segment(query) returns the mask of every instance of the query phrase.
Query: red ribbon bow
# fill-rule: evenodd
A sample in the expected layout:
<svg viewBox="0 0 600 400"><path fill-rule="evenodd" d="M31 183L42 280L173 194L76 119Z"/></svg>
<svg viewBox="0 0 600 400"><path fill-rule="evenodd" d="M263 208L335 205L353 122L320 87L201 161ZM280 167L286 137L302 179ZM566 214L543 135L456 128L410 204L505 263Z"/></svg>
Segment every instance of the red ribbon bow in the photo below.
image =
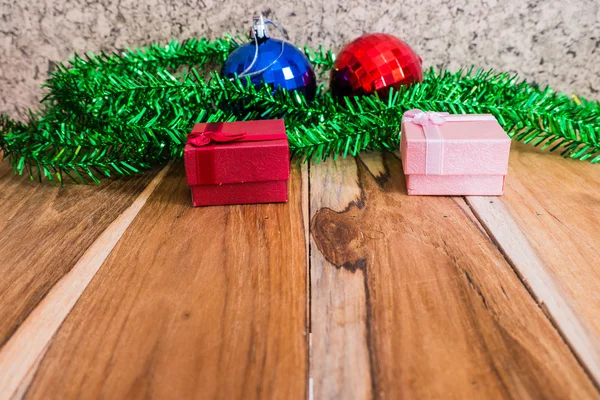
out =
<svg viewBox="0 0 600 400"><path fill-rule="evenodd" d="M210 144L212 141L222 143L242 140L247 137L247 132L235 133L227 133L219 131L207 130L201 132L191 132L187 137L188 143L195 147L201 147Z"/></svg>

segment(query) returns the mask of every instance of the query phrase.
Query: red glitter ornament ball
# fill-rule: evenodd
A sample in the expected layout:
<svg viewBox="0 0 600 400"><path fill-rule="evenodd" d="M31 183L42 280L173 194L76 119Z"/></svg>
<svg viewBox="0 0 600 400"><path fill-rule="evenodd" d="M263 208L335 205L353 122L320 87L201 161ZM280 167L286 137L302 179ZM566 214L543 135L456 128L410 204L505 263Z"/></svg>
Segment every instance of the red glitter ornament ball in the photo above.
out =
<svg viewBox="0 0 600 400"><path fill-rule="evenodd" d="M366 34L356 39L344 47L337 57L331 72L330 86L333 96L352 96L370 94L376 91L383 96L387 95L390 87L398 88L403 85L409 85L423 80L422 59L404 42L392 35L386 34Z"/></svg>

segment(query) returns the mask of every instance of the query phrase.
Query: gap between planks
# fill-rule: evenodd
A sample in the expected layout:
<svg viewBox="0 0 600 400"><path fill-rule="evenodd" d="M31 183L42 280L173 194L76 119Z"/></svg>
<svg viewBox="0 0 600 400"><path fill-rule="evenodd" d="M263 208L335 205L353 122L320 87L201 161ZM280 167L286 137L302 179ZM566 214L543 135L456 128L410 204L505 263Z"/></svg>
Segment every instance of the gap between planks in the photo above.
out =
<svg viewBox="0 0 600 400"><path fill-rule="evenodd" d="M168 171L171 164L167 164L153 179L128 209L118 216L86 251L69 272L55 285L14 334L0 350L0 399L19 398L24 394L53 337L88 285L132 222L141 210L152 193L162 180Z"/></svg>
<svg viewBox="0 0 600 400"><path fill-rule="evenodd" d="M311 287L311 260L310 221L311 216L310 209L310 190L311 186L310 177L310 160L301 165L302 191L302 209L303 225L305 236L306 275L306 316L305 327L307 344L306 365L306 386L308 393L308 399L313 400L312 383L311 369L312 345L312 330L311 326L312 318Z"/></svg>

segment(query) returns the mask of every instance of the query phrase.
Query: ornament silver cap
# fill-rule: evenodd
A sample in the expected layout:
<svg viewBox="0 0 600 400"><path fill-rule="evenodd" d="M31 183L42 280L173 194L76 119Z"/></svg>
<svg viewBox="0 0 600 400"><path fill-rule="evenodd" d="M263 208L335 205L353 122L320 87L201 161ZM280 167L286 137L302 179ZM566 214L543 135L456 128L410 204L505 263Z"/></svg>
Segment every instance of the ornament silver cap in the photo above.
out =
<svg viewBox="0 0 600 400"><path fill-rule="evenodd" d="M253 24L252 33L253 37L261 39L264 38L268 38L269 36L268 28L266 23L262 14L258 15L260 16L255 16L253 19Z"/></svg>

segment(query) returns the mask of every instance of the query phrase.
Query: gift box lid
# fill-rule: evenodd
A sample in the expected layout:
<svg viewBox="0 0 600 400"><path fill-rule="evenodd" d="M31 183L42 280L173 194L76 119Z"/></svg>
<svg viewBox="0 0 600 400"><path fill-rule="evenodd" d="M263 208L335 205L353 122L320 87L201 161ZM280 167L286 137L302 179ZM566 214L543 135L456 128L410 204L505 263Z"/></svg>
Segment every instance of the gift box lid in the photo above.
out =
<svg viewBox="0 0 600 400"><path fill-rule="evenodd" d="M243 139L224 142L212 142L198 147L191 144L189 138L184 149L184 159L188 186L212 184L226 184L237 183L288 180L290 171L289 162L290 162L289 147L283 120L262 120L260 121L246 121L219 123L200 123L195 125L190 135L208 132L217 132L234 137L242 135Z"/></svg>
<svg viewBox="0 0 600 400"><path fill-rule="evenodd" d="M506 175L507 171L510 146L511 140L497 121L491 114L447 115L447 121L436 126L441 136L437 142L426 139L424 125L403 119L400 151L405 174L436 175ZM439 159L435 161L439 166L434 172L428 171L429 162L428 157L435 157ZM465 119L472 118L472 121L453 121L453 119Z"/></svg>

